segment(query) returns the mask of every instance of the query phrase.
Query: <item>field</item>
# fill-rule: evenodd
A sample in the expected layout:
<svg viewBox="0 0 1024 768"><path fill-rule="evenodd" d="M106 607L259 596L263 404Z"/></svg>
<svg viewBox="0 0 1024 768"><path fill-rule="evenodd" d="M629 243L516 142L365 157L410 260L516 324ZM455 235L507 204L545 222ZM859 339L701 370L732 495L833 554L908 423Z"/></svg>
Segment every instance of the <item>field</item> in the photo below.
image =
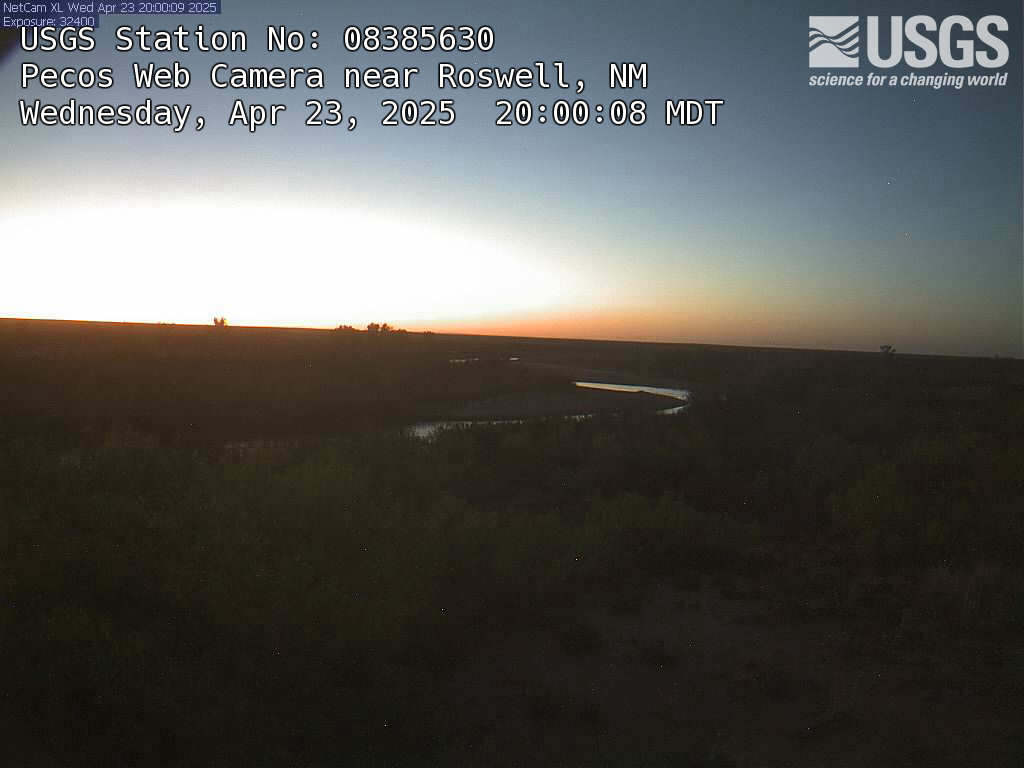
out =
<svg viewBox="0 0 1024 768"><path fill-rule="evenodd" d="M0 651L5 662L0 728L8 766L239 765L1020 766L1024 760L1024 364L1017 360L390 333L0 321ZM664 397L578 390L578 379L688 388L693 400L685 413L663 417ZM425 441L407 432L415 423L450 419L512 422L446 430Z"/></svg>

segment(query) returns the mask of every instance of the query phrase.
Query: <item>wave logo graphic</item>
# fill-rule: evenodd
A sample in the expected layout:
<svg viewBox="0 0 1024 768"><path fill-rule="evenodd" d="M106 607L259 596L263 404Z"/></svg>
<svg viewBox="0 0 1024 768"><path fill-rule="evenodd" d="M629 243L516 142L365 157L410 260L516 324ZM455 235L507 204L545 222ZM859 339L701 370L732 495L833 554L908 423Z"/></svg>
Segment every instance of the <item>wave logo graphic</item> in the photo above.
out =
<svg viewBox="0 0 1024 768"><path fill-rule="evenodd" d="M814 68L854 68L859 66L860 40L860 32L859 16L809 16L809 67Z"/></svg>

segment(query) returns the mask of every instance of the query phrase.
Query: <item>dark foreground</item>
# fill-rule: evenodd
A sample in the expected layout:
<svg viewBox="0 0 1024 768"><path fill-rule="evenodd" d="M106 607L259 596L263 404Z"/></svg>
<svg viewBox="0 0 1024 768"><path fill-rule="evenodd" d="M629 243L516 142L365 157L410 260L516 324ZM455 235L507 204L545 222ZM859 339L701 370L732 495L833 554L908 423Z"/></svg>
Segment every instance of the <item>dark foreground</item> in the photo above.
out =
<svg viewBox="0 0 1024 768"><path fill-rule="evenodd" d="M1024 366L1020 362L705 347L348 333L0 322L0 648L5 670L0 703L5 766L663 765L668 766L1020 766L1024 761ZM595 377L692 388L694 404L680 416L654 417L655 401L627 394L578 401L570 380ZM430 442L409 438L403 427L427 419L514 417L527 423L449 431ZM596 413L580 422L559 415Z"/></svg>

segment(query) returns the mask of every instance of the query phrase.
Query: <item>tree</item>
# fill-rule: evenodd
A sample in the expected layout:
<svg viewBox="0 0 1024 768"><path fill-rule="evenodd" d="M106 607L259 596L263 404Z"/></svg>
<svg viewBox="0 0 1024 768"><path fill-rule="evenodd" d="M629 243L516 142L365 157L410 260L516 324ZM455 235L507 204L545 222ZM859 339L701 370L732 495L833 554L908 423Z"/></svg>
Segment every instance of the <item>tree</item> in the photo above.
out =
<svg viewBox="0 0 1024 768"><path fill-rule="evenodd" d="M369 323L366 329L368 333L375 334L383 334L406 333L405 330L394 327L387 323Z"/></svg>

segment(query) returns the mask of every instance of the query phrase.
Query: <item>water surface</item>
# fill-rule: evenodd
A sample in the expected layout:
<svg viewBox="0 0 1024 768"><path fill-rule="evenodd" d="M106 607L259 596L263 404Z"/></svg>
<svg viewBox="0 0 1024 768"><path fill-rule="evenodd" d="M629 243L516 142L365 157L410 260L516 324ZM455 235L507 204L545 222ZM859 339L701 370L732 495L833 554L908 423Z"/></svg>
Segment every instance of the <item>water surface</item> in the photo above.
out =
<svg viewBox="0 0 1024 768"><path fill-rule="evenodd" d="M689 403L691 395L687 389L663 387L648 385L634 385L593 382L575 381L576 387L628 393L644 393L673 398L685 404L657 411L660 415L671 415L683 412Z"/></svg>
<svg viewBox="0 0 1024 768"><path fill-rule="evenodd" d="M597 382L575 381L575 387L626 393L643 393L672 398L681 401L681 405L655 411L659 415L674 415L682 412L689 406L690 393L687 389L663 387L648 385L632 385ZM489 419L487 420L448 420L416 423L408 428L408 433L416 438L428 440L434 438L446 429L467 428L478 425L495 425L524 424L526 419ZM571 420L580 420L592 418L593 414L576 414L562 417Z"/></svg>

